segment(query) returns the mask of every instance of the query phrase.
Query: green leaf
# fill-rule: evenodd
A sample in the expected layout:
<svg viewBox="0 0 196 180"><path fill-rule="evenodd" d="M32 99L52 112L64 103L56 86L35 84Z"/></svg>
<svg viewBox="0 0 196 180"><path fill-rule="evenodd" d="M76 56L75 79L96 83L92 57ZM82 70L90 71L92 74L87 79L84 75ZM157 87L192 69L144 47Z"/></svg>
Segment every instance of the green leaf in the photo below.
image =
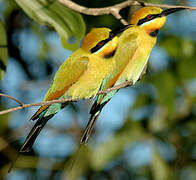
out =
<svg viewBox="0 0 196 180"><path fill-rule="evenodd" d="M0 136L1 136L8 131L9 125L9 120L10 114L2 114L0 117ZM3 111L6 107L2 104L0 104L0 111Z"/></svg>
<svg viewBox="0 0 196 180"><path fill-rule="evenodd" d="M16 0L17 4L32 18L37 22L44 25L48 25L53 27L56 30L60 37L61 42L63 47L69 49L69 50L73 50L77 49L80 43L81 38L84 36L86 27L82 17L80 14L73 11L65 7L56 1L42 0ZM74 43L70 41L75 40Z"/></svg>
<svg viewBox="0 0 196 180"><path fill-rule="evenodd" d="M157 99L158 103L167 109L167 111L168 115L172 115L174 113L175 105L176 90L176 86L177 82L176 82L175 78L171 72L167 71L163 71L156 76L152 77L152 81L155 87L156 87L157 93Z"/></svg>
<svg viewBox="0 0 196 180"><path fill-rule="evenodd" d="M171 57L178 60L177 69L179 76L182 80L190 80L196 77L195 68L196 64L195 57L196 59L196 55L195 50L196 50L195 46L195 42L189 39L182 39L178 37L174 36L169 36L165 38L165 39L161 44L161 45L168 53Z"/></svg>
<svg viewBox="0 0 196 180"><path fill-rule="evenodd" d="M153 155L152 166L151 165L153 178L155 180L169 180L174 179L174 176L169 166L168 165L161 156L160 156L156 150L155 150Z"/></svg>
<svg viewBox="0 0 196 180"><path fill-rule="evenodd" d="M141 108L139 107L144 107L145 105L149 105L149 96L146 94L143 93L139 94L139 95L136 100L132 108L132 109Z"/></svg>
<svg viewBox="0 0 196 180"><path fill-rule="evenodd" d="M0 20L0 80L2 79L6 70L6 68L8 57L7 41L6 34L3 24L2 24Z"/></svg>
<svg viewBox="0 0 196 180"><path fill-rule="evenodd" d="M182 56L182 52L181 41L182 41L179 37L173 36L167 36L169 37L165 37L164 41L161 41L159 45L165 49L170 56L176 59L176 58L180 58Z"/></svg>

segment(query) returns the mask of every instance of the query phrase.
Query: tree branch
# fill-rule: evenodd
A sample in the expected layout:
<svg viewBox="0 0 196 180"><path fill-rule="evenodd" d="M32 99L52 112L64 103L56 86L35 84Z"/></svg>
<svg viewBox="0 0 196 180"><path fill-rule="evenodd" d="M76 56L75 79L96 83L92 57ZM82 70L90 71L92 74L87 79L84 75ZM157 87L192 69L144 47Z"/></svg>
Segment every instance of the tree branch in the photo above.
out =
<svg viewBox="0 0 196 180"><path fill-rule="evenodd" d="M22 106L24 105L21 101L11 96L1 93L0 92L0 96L6 97L15 101Z"/></svg>
<svg viewBox="0 0 196 180"><path fill-rule="evenodd" d="M34 103L28 104L24 104L20 101L15 98L12 97L4 94L0 93L0 96L6 97L14 100L20 104L21 106L16 107L8 109L1 111L0 110L0 115L4 114L18 110L23 109L28 107L37 106L51 105L52 104L59 103L72 102L80 100L81 99L71 99L73 98L60 99L48 101ZM95 95L106 94L108 94L106 93L116 90L120 90L118 89L124 88L128 86L132 85L132 82L127 82L129 81L125 82L121 84L105 90L97 91L99 92ZM92 96L91 98L93 98Z"/></svg>
<svg viewBox="0 0 196 180"><path fill-rule="evenodd" d="M129 0L115 5L102 8L88 8L77 4L69 0L58 0L60 3L69 8L80 13L86 14L87 15L91 15L95 16L102 15L112 14L113 9L115 9L119 12L122 9L128 6L135 5L140 5L140 3L138 1L134 0Z"/></svg>
<svg viewBox="0 0 196 180"><path fill-rule="evenodd" d="M160 4L148 3L142 2L138 0L128 0L126 1L115 5L102 8L89 8L76 4L76 3L69 0L58 0L58 2L67 7L73 10L83 14L96 16L101 15L106 15L111 14L123 24L126 25L127 23L122 17L119 12L122 9L132 5L132 6L136 5L149 6L154 6L164 8L185 8L188 10L196 10L196 7L186 6L180 6L164 4Z"/></svg>
<svg viewBox="0 0 196 180"><path fill-rule="evenodd" d="M140 5L140 3L138 1L134 0L129 0L115 5L102 8L88 8L77 4L69 0L58 0L60 3L69 8L73 10L83 14L96 16L101 15L105 15L112 14L116 19L120 20L122 24L126 25L128 24L122 17L119 12L120 12L120 10L126 7L133 5Z"/></svg>

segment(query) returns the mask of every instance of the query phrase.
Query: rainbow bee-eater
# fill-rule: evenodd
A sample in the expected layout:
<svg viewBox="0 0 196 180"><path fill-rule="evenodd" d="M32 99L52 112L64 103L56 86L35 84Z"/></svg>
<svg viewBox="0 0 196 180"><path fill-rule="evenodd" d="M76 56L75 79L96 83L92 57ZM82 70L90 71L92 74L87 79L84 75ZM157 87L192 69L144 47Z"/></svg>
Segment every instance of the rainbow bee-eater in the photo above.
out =
<svg viewBox="0 0 196 180"><path fill-rule="evenodd" d="M80 99L87 99L95 96L101 86L103 81L114 68L116 65L115 58L114 60L113 55L118 45L118 34L123 32L126 29L130 27L130 24L116 30L112 31L108 28L94 28L87 34L83 40L81 47L77 50L62 64L58 70L48 91L45 96L43 101L48 101L56 99L62 99L70 98L79 100ZM51 118L69 103L55 103L57 104L47 105L41 106L35 114L30 118L33 120L37 120L37 121L31 130L19 152L25 152L30 151L35 140L49 119Z"/></svg>
<svg viewBox="0 0 196 180"><path fill-rule="evenodd" d="M116 67L113 71L104 81L101 88L103 90L114 86L119 85L127 81L129 81L133 85L138 81L145 72L150 54L152 49L156 43L157 35L159 31L164 25L166 21L166 16L173 13L185 9L183 8L174 8L163 10L157 7L143 7L135 12L131 18L130 22L132 26L126 30L120 35L119 40L118 47L113 57L116 59ZM95 102L92 107L90 111L91 116L81 139L81 144L86 143L90 134L101 111L104 106L113 96L117 91L117 89L106 94L98 95Z"/></svg>

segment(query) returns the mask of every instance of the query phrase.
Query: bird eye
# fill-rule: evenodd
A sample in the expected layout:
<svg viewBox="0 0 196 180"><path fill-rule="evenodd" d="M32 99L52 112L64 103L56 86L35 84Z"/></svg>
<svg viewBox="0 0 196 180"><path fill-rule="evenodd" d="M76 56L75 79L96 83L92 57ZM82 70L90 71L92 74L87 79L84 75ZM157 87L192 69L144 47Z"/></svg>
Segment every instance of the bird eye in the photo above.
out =
<svg viewBox="0 0 196 180"><path fill-rule="evenodd" d="M148 20L151 20L153 16L151 15L149 15L147 16Z"/></svg>
<svg viewBox="0 0 196 180"><path fill-rule="evenodd" d="M103 40L97 43L95 47L91 48L91 53L94 53L103 47L110 39L106 39L104 40Z"/></svg>
<svg viewBox="0 0 196 180"><path fill-rule="evenodd" d="M97 43L97 46L103 46L104 44L104 42L100 41L101 42Z"/></svg>

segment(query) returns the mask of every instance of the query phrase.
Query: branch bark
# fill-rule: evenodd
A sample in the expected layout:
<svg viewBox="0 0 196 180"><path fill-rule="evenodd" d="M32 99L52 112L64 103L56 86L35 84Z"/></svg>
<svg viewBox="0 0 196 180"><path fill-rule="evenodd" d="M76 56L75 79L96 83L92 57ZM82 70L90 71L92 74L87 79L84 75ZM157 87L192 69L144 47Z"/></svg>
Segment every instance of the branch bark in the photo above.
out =
<svg viewBox="0 0 196 180"><path fill-rule="evenodd" d="M102 8L88 8L77 4L69 0L58 0L60 3L69 8L80 13L86 14L87 15L91 15L95 16L102 15L112 14L113 9L117 9L115 10L119 11L124 8L132 5L140 5L140 3L138 1L134 0L129 0L115 5Z"/></svg>
<svg viewBox="0 0 196 180"><path fill-rule="evenodd" d="M72 102L80 100L80 99L67 98L65 99L60 99L48 101L40 102L28 104L24 104L20 101L13 97L0 93L0 96L6 97L11 99L14 100L22 106L19 106L12 108L1 111L0 110L0 115L1 115L12 112L18 110L23 109L28 107L37 106L49 105L57 103L59 103ZM128 81L126 82L121 84L105 90L97 91L99 92L95 95L104 94L106 94L112 91L122 89L120 88L124 88L128 86L132 85L132 82L128 82Z"/></svg>
<svg viewBox="0 0 196 180"><path fill-rule="evenodd" d="M115 5L102 8L88 8L77 4L69 0L58 0L58 2L67 7L73 10L83 14L96 16L101 15L106 15L111 14L123 24L125 25L128 24L122 17L119 12L122 9L132 5L132 6L136 5L149 6L154 6L164 8L185 8L188 10L196 10L196 7L186 6L180 6L165 4L161 4L147 3L136 0L128 0L126 1Z"/></svg>
<svg viewBox="0 0 196 180"><path fill-rule="evenodd" d="M138 1L134 0L129 0L115 5L102 8L88 8L77 4L69 0L58 0L60 3L69 8L73 10L83 14L96 16L101 15L106 15L111 14L123 24L126 25L128 24L122 17L119 12L120 12L120 10L126 7L133 5L140 5L140 3Z"/></svg>

